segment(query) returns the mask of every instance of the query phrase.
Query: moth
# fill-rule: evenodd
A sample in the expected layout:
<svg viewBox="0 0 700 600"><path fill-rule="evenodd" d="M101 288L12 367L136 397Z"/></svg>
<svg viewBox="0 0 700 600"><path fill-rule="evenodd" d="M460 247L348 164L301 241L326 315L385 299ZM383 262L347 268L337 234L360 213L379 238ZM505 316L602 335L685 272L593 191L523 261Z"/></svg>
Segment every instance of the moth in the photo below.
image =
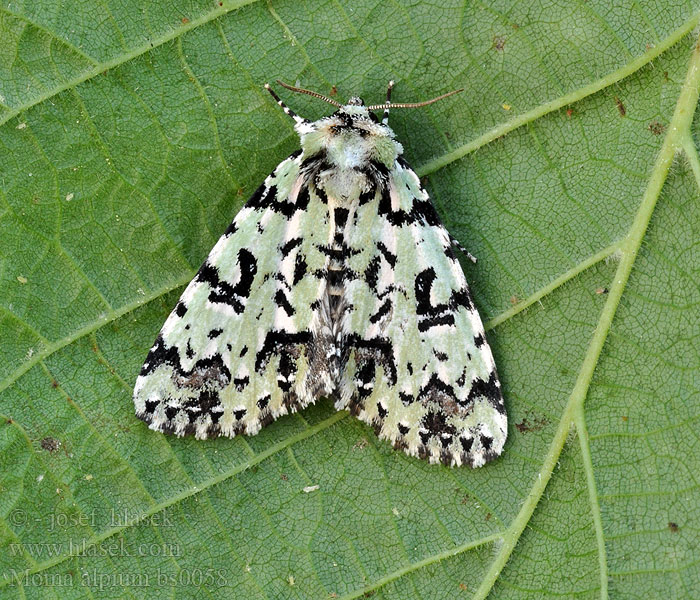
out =
<svg viewBox="0 0 700 600"><path fill-rule="evenodd" d="M280 416L300 410L324 396L334 397L336 409L346 410L373 427L379 436L410 455L449 465L478 467L501 454L507 434L507 417L495 363L454 248L464 251L445 229L417 175L402 157L403 149L388 124L389 109L425 106L460 90L424 102L391 104L392 81L388 84L386 103L366 106L360 97L352 97L344 105L319 93L278 82L282 87L324 100L337 108L335 113L312 122L290 110L269 85L265 86L282 110L294 120L301 147L277 166L242 208L213 249L163 325L137 378L133 398L137 415L154 430L177 435L194 434L197 439L219 436L252 435ZM381 121L372 111L383 109Z"/></svg>

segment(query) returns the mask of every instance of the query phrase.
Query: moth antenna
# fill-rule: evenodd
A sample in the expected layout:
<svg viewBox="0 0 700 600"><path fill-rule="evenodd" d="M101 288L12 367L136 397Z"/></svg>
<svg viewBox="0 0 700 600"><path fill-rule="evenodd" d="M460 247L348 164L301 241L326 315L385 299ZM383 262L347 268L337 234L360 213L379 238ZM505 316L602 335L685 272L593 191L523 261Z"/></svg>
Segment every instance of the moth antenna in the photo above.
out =
<svg viewBox="0 0 700 600"><path fill-rule="evenodd" d="M266 90L270 93L277 103L283 110L286 114L292 118L297 124L308 123L308 120L298 115L286 105L272 89L270 85L266 83L264 86Z"/></svg>
<svg viewBox="0 0 700 600"><path fill-rule="evenodd" d="M464 91L464 87L447 93L426 101L411 103L391 103L390 105L392 109L397 108L416 108L425 106L436 102L458 93ZM379 104L371 105L366 108L369 110L376 110L382 108L386 110L387 104Z"/></svg>
<svg viewBox="0 0 700 600"><path fill-rule="evenodd" d="M316 98L320 99L337 107L343 106L340 103L317 92L310 90L289 85L278 79L277 78L276 82L285 88L295 92L309 95Z"/></svg>
<svg viewBox="0 0 700 600"><path fill-rule="evenodd" d="M387 125L388 123L390 106L391 104L391 94L393 87L395 83L393 80L390 80L387 87L386 98L385 104L382 121L382 124Z"/></svg>

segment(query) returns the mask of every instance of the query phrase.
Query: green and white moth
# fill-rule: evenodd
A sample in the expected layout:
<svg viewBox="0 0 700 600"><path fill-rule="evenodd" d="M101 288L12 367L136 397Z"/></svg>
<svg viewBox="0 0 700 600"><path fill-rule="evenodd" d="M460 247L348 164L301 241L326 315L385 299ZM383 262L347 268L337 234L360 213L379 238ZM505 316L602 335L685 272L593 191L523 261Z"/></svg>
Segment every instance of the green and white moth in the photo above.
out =
<svg viewBox="0 0 700 600"><path fill-rule="evenodd" d="M333 396L337 410L346 409L373 427L377 434L408 454L451 465L481 466L501 453L507 436L507 417L494 361L462 270L452 248L458 245L445 229L418 177L401 156L403 149L388 125L389 108L421 107L456 92L422 103L390 104L392 81L384 104L367 106L356 96L343 105L320 94L280 83L284 87L320 98L338 107L336 113L313 122L296 115L266 86L279 105L293 120L302 145L267 177L221 237L167 319L145 361L134 390L135 413L154 430L178 435L193 434L199 439L220 435L255 434L274 419L312 404L321 396ZM385 109L381 122L371 111Z"/></svg>

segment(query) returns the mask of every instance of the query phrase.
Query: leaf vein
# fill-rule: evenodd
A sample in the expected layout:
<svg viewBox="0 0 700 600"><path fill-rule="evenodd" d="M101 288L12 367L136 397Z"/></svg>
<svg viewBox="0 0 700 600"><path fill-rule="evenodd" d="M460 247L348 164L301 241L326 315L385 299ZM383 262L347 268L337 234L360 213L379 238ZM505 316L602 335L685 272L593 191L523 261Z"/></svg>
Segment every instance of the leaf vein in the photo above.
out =
<svg viewBox="0 0 700 600"><path fill-rule="evenodd" d="M94 67L85 71L80 75L65 81L45 92L16 107L0 118L0 126L24 111L64 91L72 88L101 74L110 69L114 68L132 60L172 40L197 27L235 10L260 0L227 0L218 5L215 9L189 21L178 28L174 28L162 34L160 38L153 39L123 54L102 63L94 63Z"/></svg>

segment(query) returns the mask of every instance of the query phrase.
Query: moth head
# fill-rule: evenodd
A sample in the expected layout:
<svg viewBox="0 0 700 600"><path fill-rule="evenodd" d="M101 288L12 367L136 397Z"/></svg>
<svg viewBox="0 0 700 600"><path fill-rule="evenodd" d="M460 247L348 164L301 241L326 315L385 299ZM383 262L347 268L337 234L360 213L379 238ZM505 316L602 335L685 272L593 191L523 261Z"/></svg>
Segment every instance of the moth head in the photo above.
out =
<svg viewBox="0 0 700 600"><path fill-rule="evenodd" d="M361 168L372 160L390 166L403 149L395 139L395 134L389 126L381 123L375 114L366 107L360 98L354 97L330 116L322 118L312 124L312 131L302 137L302 147L312 154L323 150L331 163L343 168Z"/></svg>
<svg viewBox="0 0 700 600"><path fill-rule="evenodd" d="M389 83L386 103L366 106L361 97L353 96L344 104L314 91L292 86L277 80L280 85L295 92L307 94L325 101L337 107L337 111L331 115L312 122L300 117L288 109L270 88L266 86L281 106L297 122L295 127L301 138L301 145L305 155L309 156L325 153L327 160L338 167L352 169L362 168L372 161L379 162L389 167L403 150L401 144L394 139L394 133L388 125L389 109L400 108L415 108L427 105L461 91L457 90L427 101L414 103L391 103L390 98L393 81ZM384 110L384 115L381 120L374 114L374 110Z"/></svg>

